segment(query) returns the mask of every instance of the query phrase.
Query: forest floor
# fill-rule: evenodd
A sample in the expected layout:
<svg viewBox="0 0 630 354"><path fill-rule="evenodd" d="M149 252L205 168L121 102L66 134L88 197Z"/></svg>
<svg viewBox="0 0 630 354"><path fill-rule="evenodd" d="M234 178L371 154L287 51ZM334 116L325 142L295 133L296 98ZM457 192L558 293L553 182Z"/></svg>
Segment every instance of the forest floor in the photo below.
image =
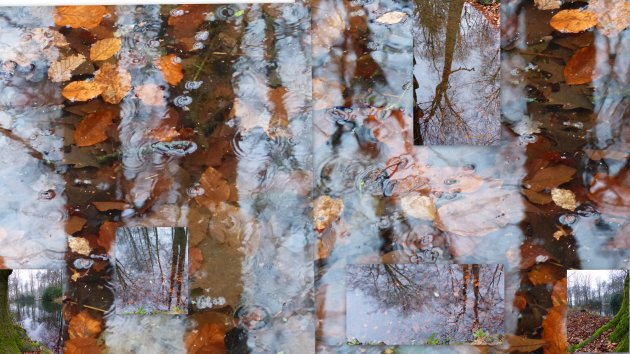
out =
<svg viewBox="0 0 630 354"><path fill-rule="evenodd" d="M466 2L470 4L483 14L490 23L495 27L499 27L500 23L500 2L492 5L483 5L477 2L477 0L466 0Z"/></svg>
<svg viewBox="0 0 630 354"><path fill-rule="evenodd" d="M592 334L600 327L610 321L611 317L601 316L591 313L572 310L569 310L567 316L567 336L569 345L573 345L579 343L587 338ZM580 350L580 352L613 352L617 343L612 343L607 339L613 329L610 329L602 334L601 336Z"/></svg>

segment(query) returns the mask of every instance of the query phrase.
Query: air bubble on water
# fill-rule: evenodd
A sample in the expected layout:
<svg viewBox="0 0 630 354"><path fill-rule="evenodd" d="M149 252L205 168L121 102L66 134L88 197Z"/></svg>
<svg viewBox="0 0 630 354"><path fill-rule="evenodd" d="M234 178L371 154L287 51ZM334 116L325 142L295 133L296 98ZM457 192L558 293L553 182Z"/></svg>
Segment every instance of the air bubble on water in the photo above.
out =
<svg viewBox="0 0 630 354"><path fill-rule="evenodd" d="M459 181L455 178L448 178L444 180L444 184L448 185L452 185L458 182Z"/></svg>
<svg viewBox="0 0 630 354"><path fill-rule="evenodd" d="M196 197L203 195L205 192L204 188L198 183L195 183L187 189L187 195L193 198Z"/></svg>
<svg viewBox="0 0 630 354"><path fill-rule="evenodd" d="M381 217L377 223L376 224L377 227L382 230L382 229L386 229L390 227L391 225L389 218L385 217Z"/></svg>
<svg viewBox="0 0 630 354"><path fill-rule="evenodd" d="M226 304L226 299L223 297L217 297L213 299L212 300L212 304L216 306L222 306Z"/></svg>
<svg viewBox="0 0 630 354"><path fill-rule="evenodd" d="M126 209L122 211L121 216L125 218L131 217L131 216L135 215L135 210L130 208L131 209Z"/></svg>
<svg viewBox="0 0 630 354"><path fill-rule="evenodd" d="M570 225L574 224L577 220L577 219L576 215L566 213L568 214L564 214L559 217L559 222L562 224L567 226Z"/></svg>
<svg viewBox="0 0 630 354"><path fill-rule="evenodd" d="M169 142L157 142L150 145L153 151L167 156L180 157L191 154L196 151L197 147L197 143L190 141L173 141Z"/></svg>
<svg viewBox="0 0 630 354"><path fill-rule="evenodd" d="M209 31L200 31L195 34L195 40L199 41L203 41L208 39L209 37Z"/></svg>
<svg viewBox="0 0 630 354"><path fill-rule="evenodd" d="M538 139L536 135L530 134L525 134L520 136L520 140L525 143L535 143Z"/></svg>
<svg viewBox="0 0 630 354"><path fill-rule="evenodd" d="M192 97L183 95L179 96L177 96L174 100L174 104L179 107L183 107L187 106L191 104L193 100Z"/></svg>
<svg viewBox="0 0 630 354"><path fill-rule="evenodd" d="M203 81L187 81L185 84L185 89L188 90L195 90L199 88L203 83Z"/></svg>
<svg viewBox="0 0 630 354"><path fill-rule="evenodd" d="M170 16L175 17L181 16L185 14L184 10L180 9L174 9L170 11Z"/></svg>
<svg viewBox="0 0 630 354"><path fill-rule="evenodd" d="M172 59L171 59L174 64L179 64L183 61L182 60L181 58L177 56L173 56Z"/></svg>
<svg viewBox="0 0 630 354"><path fill-rule="evenodd" d="M45 200L50 200L55 198L56 194L56 193L54 190L50 189L48 190L39 192L38 199Z"/></svg>
<svg viewBox="0 0 630 354"><path fill-rule="evenodd" d="M259 329L264 328L268 324L270 320L270 316L268 311L264 307L253 305L255 306L242 306L238 308L235 312L234 316L235 324L240 327L250 331Z"/></svg>
<svg viewBox="0 0 630 354"><path fill-rule="evenodd" d="M195 50L199 50L204 48L205 47L203 43L201 42L195 42L193 45L193 49Z"/></svg>
<svg viewBox="0 0 630 354"><path fill-rule="evenodd" d="M158 48L160 45L160 41L156 39L153 39L148 42L148 47L153 48Z"/></svg>
<svg viewBox="0 0 630 354"><path fill-rule="evenodd" d="M77 258L73 263L74 268L81 270L85 270L91 268L94 263L93 259Z"/></svg>
<svg viewBox="0 0 630 354"><path fill-rule="evenodd" d="M225 5L218 7L215 12L216 19L217 18L221 20L226 20L234 15L236 12L233 6L228 5Z"/></svg>

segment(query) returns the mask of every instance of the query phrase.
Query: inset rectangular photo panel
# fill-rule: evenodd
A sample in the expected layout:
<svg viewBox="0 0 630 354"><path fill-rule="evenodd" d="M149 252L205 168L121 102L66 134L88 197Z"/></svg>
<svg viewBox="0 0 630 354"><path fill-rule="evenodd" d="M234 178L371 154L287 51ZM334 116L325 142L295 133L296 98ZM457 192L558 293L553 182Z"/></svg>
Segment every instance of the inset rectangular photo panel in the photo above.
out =
<svg viewBox="0 0 630 354"><path fill-rule="evenodd" d="M64 271L60 269L0 269L0 353L61 353L63 348L62 339L62 304L64 277Z"/></svg>
<svg viewBox="0 0 630 354"><path fill-rule="evenodd" d="M629 317L628 313L629 279L629 274L627 270L567 270L567 337L569 352L629 352Z"/></svg>
<svg viewBox="0 0 630 354"><path fill-rule="evenodd" d="M494 145L500 143L500 54L499 1L489 0L468 2L464 0L416 0L414 31L414 115L413 125L415 145Z"/></svg>
<svg viewBox="0 0 630 354"><path fill-rule="evenodd" d="M348 345L497 345L503 343L504 327L505 295L503 265L469 265L424 263L426 264L372 264L348 265L346 269L346 333Z"/></svg>
<svg viewBox="0 0 630 354"><path fill-rule="evenodd" d="M115 285L116 293L114 302L117 314L186 314L188 310L188 233L187 228L179 227L125 227L117 229L116 238L116 277Z"/></svg>

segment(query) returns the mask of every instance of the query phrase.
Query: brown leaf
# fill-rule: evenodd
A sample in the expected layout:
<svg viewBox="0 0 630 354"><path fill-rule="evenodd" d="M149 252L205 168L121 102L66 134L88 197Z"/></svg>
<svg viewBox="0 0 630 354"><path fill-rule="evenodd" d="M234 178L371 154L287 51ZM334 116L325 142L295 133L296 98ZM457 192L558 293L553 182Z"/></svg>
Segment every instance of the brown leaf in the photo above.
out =
<svg viewBox="0 0 630 354"><path fill-rule="evenodd" d="M105 221L100 227L99 232L99 236L97 240L97 244L105 249L106 253L110 251L112 244L116 237L116 229L122 224L115 222Z"/></svg>
<svg viewBox="0 0 630 354"><path fill-rule="evenodd" d="M113 113L108 110L104 110L87 116L78 124L74 134L74 137L76 145L81 147L94 145L104 141L108 138L106 131L113 122Z"/></svg>
<svg viewBox="0 0 630 354"><path fill-rule="evenodd" d="M610 214L617 215L626 218L630 210L630 169L626 168L618 172L617 175L599 173L595 175L589 189L588 198L596 203L600 212Z"/></svg>
<svg viewBox="0 0 630 354"><path fill-rule="evenodd" d="M1 255L0 258L0 269L6 269L6 266L4 262L4 259Z"/></svg>
<svg viewBox="0 0 630 354"><path fill-rule="evenodd" d="M48 71L48 76L52 82L61 82L70 80L72 75L72 71L78 67L85 62L85 57L81 53L76 55L72 55L51 64Z"/></svg>
<svg viewBox="0 0 630 354"><path fill-rule="evenodd" d="M566 353L567 351L566 324L565 326L565 314L566 306L555 306L549 310L542 323L543 332L541 338L547 342L544 346L544 353L549 354Z"/></svg>
<svg viewBox="0 0 630 354"><path fill-rule="evenodd" d="M344 207L342 199L336 199L326 195L324 195L317 198L313 203L313 207L314 229L321 232L327 228L340 217Z"/></svg>
<svg viewBox="0 0 630 354"><path fill-rule="evenodd" d="M220 202L227 201L230 196L230 188L228 183L220 172L209 166L200 178L199 182L205 193L194 198L201 204L210 207Z"/></svg>
<svg viewBox="0 0 630 354"><path fill-rule="evenodd" d="M148 135L151 139L164 142L168 142L179 137L180 134L175 127L169 126L164 126L151 130Z"/></svg>
<svg viewBox="0 0 630 354"><path fill-rule="evenodd" d="M549 264L543 263L545 264L540 264L533 267L528 273L528 278L533 285L535 286L552 283L555 279L554 273L555 267Z"/></svg>
<svg viewBox="0 0 630 354"><path fill-rule="evenodd" d="M98 82L92 81L76 81L72 82L63 88L62 95L67 99L73 101L85 101L96 97L100 95L103 89L103 88Z"/></svg>
<svg viewBox="0 0 630 354"><path fill-rule="evenodd" d="M524 183L529 186L529 190L536 192L539 192L545 189L551 189L559 186L571 180L576 171L574 168L564 165L555 165L557 166L548 167L538 171L530 178L525 180Z"/></svg>
<svg viewBox="0 0 630 354"><path fill-rule="evenodd" d="M99 211L104 212L111 210L123 210L130 207L130 205L125 202L119 201L115 201L111 202L94 202L90 203L93 204Z"/></svg>
<svg viewBox="0 0 630 354"><path fill-rule="evenodd" d="M565 80L568 85L579 85L588 83L592 81L596 63L596 51L595 47L592 43L590 46L582 48L576 51L567 63L564 69L564 74Z"/></svg>
<svg viewBox="0 0 630 354"><path fill-rule="evenodd" d="M555 283L552 293L552 303L554 307L559 306L566 306L567 300L567 279L566 277Z"/></svg>
<svg viewBox="0 0 630 354"><path fill-rule="evenodd" d="M81 217L74 215L73 215L66 221L65 226L65 232L71 235L81 230L82 230L83 226L86 224L87 220Z"/></svg>
<svg viewBox="0 0 630 354"><path fill-rule="evenodd" d="M96 61L106 60L118 53L121 48L122 44L121 39L117 38L107 38L98 41L91 46L90 51L90 56L91 60Z"/></svg>
<svg viewBox="0 0 630 354"><path fill-rule="evenodd" d="M523 189L522 188L521 193L527 197L530 202L537 204L544 205L550 203L552 200L551 195L540 192L536 192L528 189Z"/></svg>
<svg viewBox="0 0 630 354"><path fill-rule="evenodd" d="M566 189L556 188L551 189L551 196L554 203L562 208L572 211L576 210L577 204L575 194L571 191Z"/></svg>
<svg viewBox="0 0 630 354"><path fill-rule="evenodd" d="M93 81L100 85L102 90L101 95L105 102L113 104L118 104L128 94L131 89L131 75L125 70L116 66L116 65L105 62L95 74Z"/></svg>
<svg viewBox="0 0 630 354"><path fill-rule="evenodd" d="M271 136L275 135L279 130L288 128L289 122L289 118L288 113L286 109L284 101L285 97L288 92L287 88L283 87L277 87L268 91L268 102L272 103L271 111L272 115L269 125Z"/></svg>
<svg viewBox="0 0 630 354"><path fill-rule="evenodd" d="M91 29L97 27L100 23L102 19L108 12L107 7L98 5L99 6L57 6L54 17L55 25L60 26L67 26L75 28L84 27L82 28Z"/></svg>
<svg viewBox="0 0 630 354"><path fill-rule="evenodd" d="M103 350L102 346L98 344L97 339L93 338L75 338L64 342L63 354L100 354Z"/></svg>
<svg viewBox="0 0 630 354"><path fill-rule="evenodd" d="M178 47L185 50L192 50L195 42L194 37L198 30L198 29L205 20L205 13L210 10L209 5L205 4L199 4L195 5L182 5L172 10L168 20L168 25L171 27L172 35L177 41Z"/></svg>
<svg viewBox="0 0 630 354"><path fill-rule="evenodd" d="M522 310L526 308L527 306L527 301L525 295L521 293L515 295L513 303L514 307L518 309L518 310Z"/></svg>
<svg viewBox="0 0 630 354"><path fill-rule="evenodd" d="M550 22L551 27L560 32L565 33L578 33L593 27L597 24L597 16L592 12L585 10L575 10L563 10L554 15L551 19Z"/></svg>
<svg viewBox="0 0 630 354"><path fill-rule="evenodd" d="M522 353L530 353L534 352L545 344L546 342L545 340L529 338L513 335L506 335L506 339L509 345L509 352L511 353L515 352Z"/></svg>
<svg viewBox="0 0 630 354"><path fill-rule="evenodd" d="M549 260L553 259L552 255L546 250L540 246L533 244L529 242L526 242L521 245L520 250L520 256L521 258L519 267L522 269L527 269L535 265L535 264L545 262Z"/></svg>
<svg viewBox="0 0 630 354"><path fill-rule="evenodd" d="M177 56L173 54L171 54L162 57L154 63L159 68L163 75L166 82L172 86L176 86L184 77L183 72L182 65Z"/></svg>
<svg viewBox="0 0 630 354"><path fill-rule="evenodd" d="M226 328L223 324L207 323L192 331L187 336L185 340L185 344L188 354L226 353L224 342Z"/></svg>
<svg viewBox="0 0 630 354"><path fill-rule="evenodd" d="M89 313L88 310L84 310L70 320L68 327L68 334L70 339L79 338L96 338L100 334L102 327L101 320L93 318Z"/></svg>
<svg viewBox="0 0 630 354"><path fill-rule="evenodd" d="M151 106L166 106L166 101L164 97L164 92L159 85L153 84L145 84L134 88L135 95L146 105Z"/></svg>
<svg viewBox="0 0 630 354"><path fill-rule="evenodd" d="M197 272L201 268L203 260L203 255L201 251L198 247L193 247L189 248L189 275L192 275Z"/></svg>

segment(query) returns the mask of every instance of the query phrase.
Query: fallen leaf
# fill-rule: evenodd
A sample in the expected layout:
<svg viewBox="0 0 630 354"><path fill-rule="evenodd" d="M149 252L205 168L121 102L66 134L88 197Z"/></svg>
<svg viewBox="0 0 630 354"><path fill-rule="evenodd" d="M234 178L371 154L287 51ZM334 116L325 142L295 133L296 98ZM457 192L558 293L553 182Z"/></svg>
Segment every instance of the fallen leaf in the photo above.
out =
<svg viewBox="0 0 630 354"><path fill-rule="evenodd" d="M103 89L103 88L98 82L92 81L76 81L70 83L62 89L62 95L67 99L73 101L86 101L94 98L100 95Z"/></svg>
<svg viewBox="0 0 630 354"><path fill-rule="evenodd" d="M209 5L205 4L187 5L189 4L179 6L172 10L168 19L168 25L171 27L172 35L176 40L179 47L185 50L192 50L193 46L196 41L194 37L197 32L199 27L205 22L205 14L210 10Z"/></svg>
<svg viewBox="0 0 630 354"><path fill-rule="evenodd" d="M108 139L106 131L113 122L113 113L107 109L99 112L88 115L79 123L74 133L75 144L80 147L91 146L104 141Z"/></svg>
<svg viewBox="0 0 630 354"><path fill-rule="evenodd" d="M548 354L567 353L567 347L566 328L565 319L565 314L566 306L555 306L549 310L542 323L543 332L542 333L542 339L546 341L544 348L544 353Z"/></svg>
<svg viewBox="0 0 630 354"><path fill-rule="evenodd" d="M576 209L577 204L575 195L572 191L565 189L555 188L551 190L551 196L555 204L565 209L573 211Z"/></svg>
<svg viewBox="0 0 630 354"><path fill-rule="evenodd" d="M131 76L129 72L110 63L104 63L95 74L94 78L94 82L100 85L102 90L101 95L105 102L113 104L118 104L128 94L131 89Z"/></svg>
<svg viewBox="0 0 630 354"><path fill-rule="evenodd" d="M102 247L106 252L110 251L112 244L116 237L116 230L121 224L116 222L106 221L99 227L99 236L97 240L97 244Z"/></svg>
<svg viewBox="0 0 630 354"><path fill-rule="evenodd" d="M71 273L73 273L70 278L71 278L72 281L75 282L82 276L81 272L78 271L72 268L69 269L73 272Z"/></svg>
<svg viewBox="0 0 630 354"><path fill-rule="evenodd" d="M153 140L165 142L169 142L179 137L180 134L175 127L169 126L164 126L151 130L148 135Z"/></svg>
<svg viewBox="0 0 630 354"><path fill-rule="evenodd" d="M318 231L322 231L329 227L332 223L339 219L344 207L342 199L337 199L326 195L322 195L313 202L313 210L314 228Z"/></svg>
<svg viewBox="0 0 630 354"><path fill-rule="evenodd" d="M376 20L376 22L382 24L396 24L406 20L407 16L407 14L403 12L399 11L392 11L379 16Z"/></svg>
<svg viewBox="0 0 630 354"><path fill-rule="evenodd" d="M436 218L437 210L434 202L431 198L427 196L415 195L407 195L400 198L400 202L401 208L406 214L416 219L432 221Z"/></svg>
<svg viewBox="0 0 630 354"><path fill-rule="evenodd" d="M275 136L281 131L287 130L289 123L289 115L284 102L286 95L287 97L288 89L285 87L277 87L269 90L267 94L268 98L268 102L272 104L272 107L269 108L272 113L272 117L269 123L270 136Z"/></svg>
<svg viewBox="0 0 630 354"><path fill-rule="evenodd" d="M526 242L521 245L520 250L520 263L519 267L522 269L528 269L538 263L545 262L549 260L553 260L552 255L546 250L540 246L533 244L530 242Z"/></svg>
<svg viewBox="0 0 630 354"><path fill-rule="evenodd" d="M555 165L557 166L548 167L537 171L531 178L524 180L524 183L529 187L528 189L535 192L539 192L545 189L551 189L556 187L571 180L576 171L574 168L564 165Z"/></svg>
<svg viewBox="0 0 630 354"><path fill-rule="evenodd" d="M52 82L61 82L70 80L72 76L72 71L78 67L85 62L85 57L81 53L76 55L72 55L51 64L48 71L48 76Z"/></svg>
<svg viewBox="0 0 630 354"><path fill-rule="evenodd" d="M73 252L87 256L89 256L91 252L91 249L88 240L84 238L78 237L69 236L68 239L68 245L72 252Z"/></svg>
<svg viewBox="0 0 630 354"><path fill-rule="evenodd" d="M206 323L198 328L189 332L185 340L185 345L188 354L224 353L226 352L225 343L224 345L226 327L222 324L210 323Z"/></svg>
<svg viewBox="0 0 630 354"><path fill-rule="evenodd" d="M90 51L90 56L91 60L95 61L99 61L106 60L118 53L121 48L122 44L121 39L117 38L107 38L98 41L91 46Z"/></svg>
<svg viewBox="0 0 630 354"><path fill-rule="evenodd" d="M102 328L101 321L92 317L87 310L84 310L71 319L68 325L68 334L70 339L79 338L96 338L100 333Z"/></svg>
<svg viewBox="0 0 630 354"><path fill-rule="evenodd" d="M522 310L526 308L527 306L527 301L525 295L521 293L515 295L513 303L514 307L518 309L518 310Z"/></svg>
<svg viewBox="0 0 630 354"><path fill-rule="evenodd" d="M598 23L596 15L592 12L585 10L573 10L563 10L554 15L551 19L550 22L551 27L560 32L565 33L578 33L593 27Z"/></svg>
<svg viewBox="0 0 630 354"><path fill-rule="evenodd" d="M566 306L567 300L567 279L566 277L556 282L553 288L552 293L552 304L554 307L561 306Z"/></svg>
<svg viewBox="0 0 630 354"><path fill-rule="evenodd" d="M565 82L569 85L579 85L588 83L592 81L596 63L596 51L595 47L592 43L591 45L577 50L569 60L564 69Z"/></svg>
<svg viewBox="0 0 630 354"><path fill-rule="evenodd" d="M589 3L588 10L596 14L598 22L597 27L600 31L602 33L607 36L613 36L617 34L630 26L630 2L623 0L590 0Z"/></svg>
<svg viewBox="0 0 630 354"><path fill-rule="evenodd" d="M96 6L57 6L54 17L55 25L60 26L67 26L75 28L84 27L82 28L91 29L97 27L100 23L102 19L108 12L107 7L98 5Z"/></svg>
<svg viewBox="0 0 630 354"><path fill-rule="evenodd" d="M217 203L227 201L230 196L230 188L228 183L221 173L212 167L208 167L205 172L201 176L199 182L200 185L203 189L203 194L195 197L195 200L209 208Z"/></svg>
<svg viewBox="0 0 630 354"><path fill-rule="evenodd" d="M4 259L1 255L0 258L0 269L6 269L6 266L4 262Z"/></svg>
<svg viewBox="0 0 630 354"><path fill-rule="evenodd" d="M162 73L165 80L168 83L172 86L176 86L184 77L183 72L182 65L178 57L174 54L170 54L162 57L154 63L158 67Z"/></svg>
<svg viewBox="0 0 630 354"><path fill-rule="evenodd" d="M558 229L558 230L554 232L553 236L556 240L560 240L563 236L564 237L571 235L565 231L564 228L561 227L556 225L556 226Z"/></svg>
<svg viewBox="0 0 630 354"><path fill-rule="evenodd" d="M153 84L146 84L133 88L136 95L145 105L152 106L166 106L166 101L164 97L164 92L159 85Z"/></svg>
<svg viewBox="0 0 630 354"><path fill-rule="evenodd" d="M552 283L555 279L553 271L554 267L548 264L545 263L534 266L528 273L528 278L533 285L535 286Z"/></svg>
<svg viewBox="0 0 630 354"><path fill-rule="evenodd" d="M198 247L192 247L190 248L189 249L189 275L193 275L201 268L203 260L203 255L201 251Z"/></svg>
<svg viewBox="0 0 630 354"><path fill-rule="evenodd" d="M546 342L545 340L539 339L528 338L514 335L505 335L506 339L509 345L509 352L511 353L515 352L522 353L532 353L543 346Z"/></svg>
<svg viewBox="0 0 630 354"><path fill-rule="evenodd" d="M534 0L535 2L536 7L540 10L552 10L560 8L562 4L562 0Z"/></svg>
<svg viewBox="0 0 630 354"><path fill-rule="evenodd" d="M552 200L551 196L548 194L540 192L536 192L528 189L523 189L522 188L521 193L527 197L527 199L533 203L543 205L550 203Z"/></svg>
<svg viewBox="0 0 630 354"><path fill-rule="evenodd" d="M64 354L98 354L102 353L103 349L101 345L99 345L97 339L93 338L76 338L65 341L63 351Z"/></svg>
<svg viewBox="0 0 630 354"><path fill-rule="evenodd" d="M95 206L98 211L105 212L111 210L123 210L131 207L130 205L125 202L119 201L115 201L111 202L94 202L90 203Z"/></svg>
<svg viewBox="0 0 630 354"><path fill-rule="evenodd" d="M87 220L81 217L74 215L73 214L65 223L65 232L71 235L78 231L82 230L83 226L86 224Z"/></svg>

